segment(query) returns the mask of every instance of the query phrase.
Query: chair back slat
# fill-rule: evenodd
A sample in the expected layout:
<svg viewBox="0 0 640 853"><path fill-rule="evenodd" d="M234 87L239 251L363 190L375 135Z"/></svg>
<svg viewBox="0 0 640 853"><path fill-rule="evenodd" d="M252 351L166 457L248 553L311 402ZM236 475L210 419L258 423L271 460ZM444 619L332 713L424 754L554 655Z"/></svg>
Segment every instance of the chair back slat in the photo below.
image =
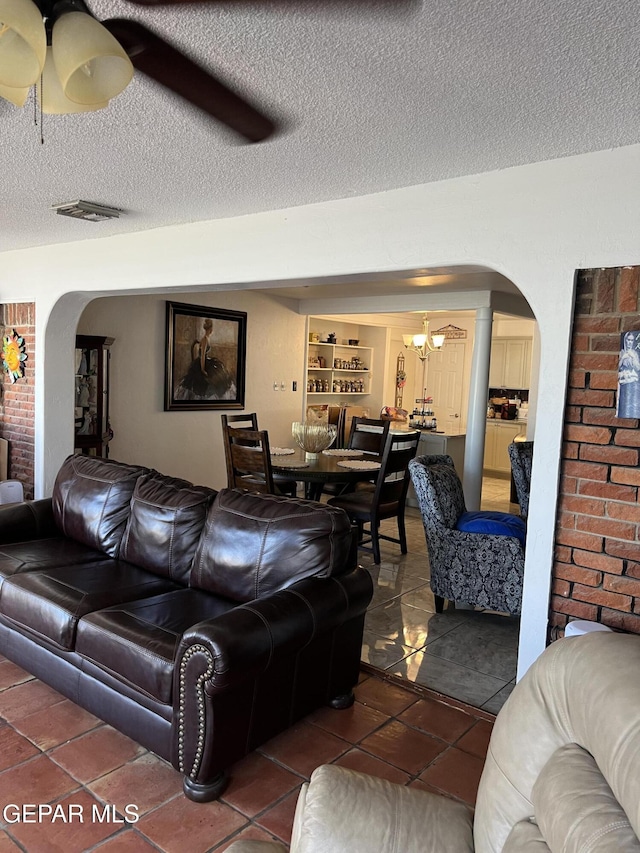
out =
<svg viewBox="0 0 640 853"><path fill-rule="evenodd" d="M354 417L352 420L352 426L348 444L348 448L360 450L366 453L373 454L381 456L385 447L390 425L390 421L386 421L374 419Z"/></svg>

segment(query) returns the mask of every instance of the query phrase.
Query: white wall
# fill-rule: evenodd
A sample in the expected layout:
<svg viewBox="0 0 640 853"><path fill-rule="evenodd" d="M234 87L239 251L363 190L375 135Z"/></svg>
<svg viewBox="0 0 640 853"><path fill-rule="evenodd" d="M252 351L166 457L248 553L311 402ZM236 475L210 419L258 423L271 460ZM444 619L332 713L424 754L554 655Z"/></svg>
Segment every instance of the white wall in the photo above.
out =
<svg viewBox="0 0 640 853"><path fill-rule="evenodd" d="M121 461L147 465L170 475L218 488L227 485L220 419L221 410L164 412L163 404L165 364L165 306L170 294L142 296L119 296L94 300L85 309L78 325L78 333L116 336L111 351L111 376L110 421L115 434L110 446L110 456ZM247 347L245 411L257 411L260 428L268 429L272 445L291 444L291 422L299 419L302 411L303 363L305 318L293 312L290 307L258 292L179 295L179 301L247 312ZM273 391L274 380L285 382L285 391ZM297 381L297 392L292 391L292 380Z"/></svg>
<svg viewBox="0 0 640 853"><path fill-rule="evenodd" d="M574 275L576 268L640 264L640 208L636 189L640 184L640 145L348 199L220 221L204 222L85 242L3 253L0 266L0 301L37 301L36 489L45 494L63 457L71 449L73 425L73 333L82 309L92 297L113 292L252 289L264 282L288 282L331 277L471 264L499 272L517 284L536 316L540 330L540 363L539 410L546 415L537 422L518 672L522 673L544 648L548 604L563 413L573 302ZM389 300L379 300L381 310L401 310ZM280 328L276 348L285 347Z"/></svg>

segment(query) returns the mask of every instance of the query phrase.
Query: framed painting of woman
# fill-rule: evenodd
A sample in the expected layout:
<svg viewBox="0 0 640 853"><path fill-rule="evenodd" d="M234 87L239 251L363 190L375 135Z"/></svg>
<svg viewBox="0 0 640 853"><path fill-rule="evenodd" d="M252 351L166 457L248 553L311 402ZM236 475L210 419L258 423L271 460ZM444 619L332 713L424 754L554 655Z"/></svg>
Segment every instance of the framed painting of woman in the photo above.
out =
<svg viewBox="0 0 640 853"><path fill-rule="evenodd" d="M182 303L166 302L166 357L164 410L239 409L244 408L245 382L246 334L247 313Z"/></svg>

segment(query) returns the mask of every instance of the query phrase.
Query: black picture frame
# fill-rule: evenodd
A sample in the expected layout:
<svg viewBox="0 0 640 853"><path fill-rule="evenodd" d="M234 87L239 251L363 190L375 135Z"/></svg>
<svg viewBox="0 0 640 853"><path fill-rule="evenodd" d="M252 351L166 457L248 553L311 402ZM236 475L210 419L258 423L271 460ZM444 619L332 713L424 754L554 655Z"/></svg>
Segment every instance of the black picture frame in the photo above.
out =
<svg viewBox="0 0 640 853"><path fill-rule="evenodd" d="M244 409L245 386L247 313L170 301L166 305L166 356L164 411L219 409Z"/></svg>

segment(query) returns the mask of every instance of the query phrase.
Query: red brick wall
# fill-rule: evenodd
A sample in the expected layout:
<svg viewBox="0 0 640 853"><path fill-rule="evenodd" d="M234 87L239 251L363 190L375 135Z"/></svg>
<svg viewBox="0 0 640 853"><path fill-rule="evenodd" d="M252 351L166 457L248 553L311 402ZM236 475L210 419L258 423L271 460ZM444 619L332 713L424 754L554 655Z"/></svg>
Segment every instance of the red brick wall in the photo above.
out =
<svg viewBox="0 0 640 853"><path fill-rule="evenodd" d="M578 271L576 301L565 423L550 619L550 638L557 637L570 618L587 619L629 632L640 633L640 507L638 503L640 480L640 431L638 420L616 418L615 413L620 332L640 328L639 303L640 267Z"/></svg>
<svg viewBox="0 0 640 853"><path fill-rule="evenodd" d="M0 437L7 439L10 443L9 454L9 478L20 480L23 484L25 498L32 499L34 494L34 450L35 428L34 412L35 396L35 303L12 303L0 305L0 327L9 334L14 330L25 339L27 358L25 365L25 376L12 384L2 370L3 398L0 407Z"/></svg>

